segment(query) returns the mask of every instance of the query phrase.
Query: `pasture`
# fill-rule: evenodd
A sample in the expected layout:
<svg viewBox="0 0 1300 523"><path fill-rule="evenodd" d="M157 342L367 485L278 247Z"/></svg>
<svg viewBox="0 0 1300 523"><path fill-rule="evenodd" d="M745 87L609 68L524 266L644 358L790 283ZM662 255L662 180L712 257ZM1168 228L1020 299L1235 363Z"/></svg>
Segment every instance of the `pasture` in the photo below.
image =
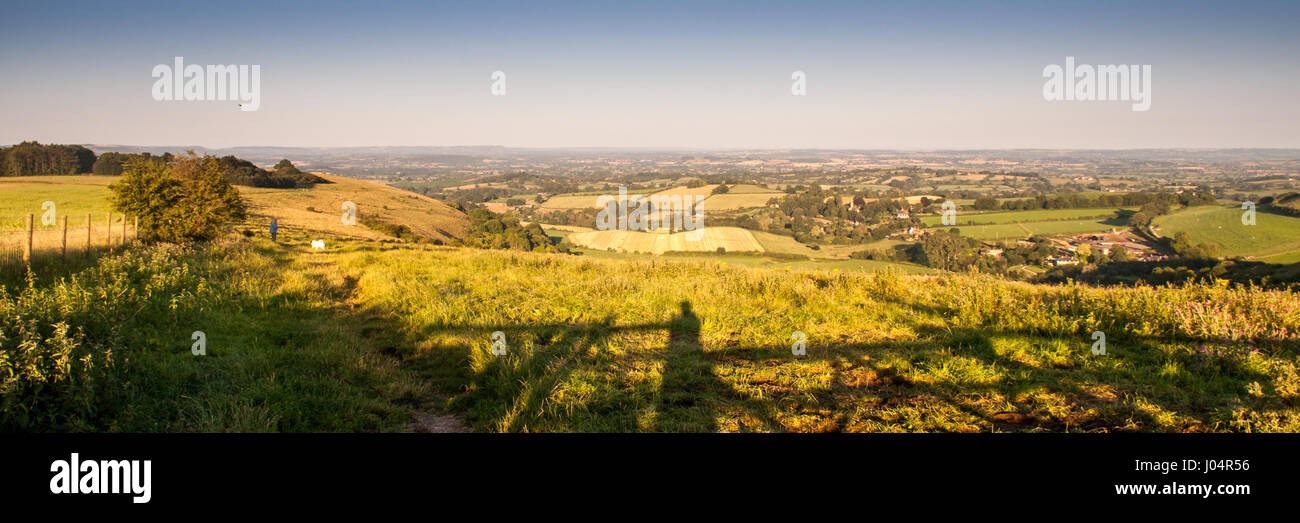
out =
<svg viewBox="0 0 1300 523"><path fill-rule="evenodd" d="M1180 232L1186 232L1194 243L1209 242L1219 246L1220 255L1249 257L1275 263L1285 263L1289 260L1296 260L1300 249L1300 218L1256 211L1256 225L1245 225L1241 222L1244 211L1238 206L1229 207L1213 206L1201 206L1184 209L1156 218L1153 223L1158 226L1161 235L1171 237Z"/></svg>

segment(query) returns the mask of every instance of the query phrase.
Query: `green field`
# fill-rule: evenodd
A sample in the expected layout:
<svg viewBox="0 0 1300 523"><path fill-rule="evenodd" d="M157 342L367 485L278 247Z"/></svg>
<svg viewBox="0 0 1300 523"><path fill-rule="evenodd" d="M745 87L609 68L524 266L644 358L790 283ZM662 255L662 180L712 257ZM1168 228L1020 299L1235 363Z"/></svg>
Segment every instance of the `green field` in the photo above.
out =
<svg viewBox="0 0 1300 523"><path fill-rule="evenodd" d="M0 330L7 337L0 428L33 431L359 431L468 430L523 432L626 432L1209 431L1300 431L1297 334L1300 329L1300 300L1291 292L1210 286L1114 288L1032 286L986 277L750 269L740 263L658 257L638 260L387 244L345 239L325 251L310 251L306 237L286 236L281 244L236 236L210 245L143 247L102 259L70 278L57 267L43 269L30 287L7 281L0 295ZM1097 358L1089 350L1094 329L1108 333L1109 353ZM207 356L191 355L192 331L205 331ZM794 331L807 334L807 355L790 354ZM492 355L493 332L504 334L505 355ZM1211 313L1183 315L1189 305Z"/></svg>
<svg viewBox="0 0 1300 523"><path fill-rule="evenodd" d="M981 240L1007 240L1024 238L1036 235L1053 236L1102 232L1114 229L1124 229L1126 225L1123 221L1114 219L1104 220L1078 220L1034 222L992 225L962 226L957 227L962 235ZM941 226L937 229L946 230L950 228Z"/></svg>
<svg viewBox="0 0 1300 523"><path fill-rule="evenodd" d="M1084 208L977 213L958 213L956 227L962 235L984 241L1020 239L1036 235L1050 236L1092 233L1127 228L1127 222L1115 215L1116 209L1098 208ZM920 219L928 227L941 230L947 230L953 227L942 225L942 216L925 216ZM973 222L982 225L964 225Z"/></svg>
<svg viewBox="0 0 1300 523"><path fill-rule="evenodd" d="M98 219L110 211L108 185L118 178L114 176L31 176L27 177L0 177L0 230L19 228L25 223L23 216L32 213L38 221L44 212L42 206L45 201L55 202L56 216L60 218L65 215L72 217L74 222L83 221L85 213L91 213Z"/></svg>
<svg viewBox="0 0 1300 523"><path fill-rule="evenodd" d="M980 224L1007 224L1067 220L1078 221L1088 218L1099 218L1108 219L1114 216L1116 209L1102 208L1083 208L1079 209L1059 209L979 213L958 211L956 219L956 226L965 226L971 223ZM942 227L942 216L934 215L921 217L922 222L928 227Z"/></svg>
<svg viewBox="0 0 1300 523"><path fill-rule="evenodd" d="M1243 210L1238 207L1201 206L1184 209L1155 219L1154 223L1162 236L1171 237L1179 232L1186 232L1194 243L1209 242L1218 245L1222 256L1247 256L1274 263L1291 263L1300 260L1300 218L1263 212L1256 212L1256 225L1242 225Z"/></svg>

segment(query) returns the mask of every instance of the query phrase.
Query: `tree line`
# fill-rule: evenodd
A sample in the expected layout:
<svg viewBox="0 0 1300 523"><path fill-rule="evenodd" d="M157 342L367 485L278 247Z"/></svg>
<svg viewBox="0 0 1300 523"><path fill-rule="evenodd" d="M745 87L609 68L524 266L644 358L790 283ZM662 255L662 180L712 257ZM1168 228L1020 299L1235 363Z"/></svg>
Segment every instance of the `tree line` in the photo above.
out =
<svg viewBox="0 0 1300 523"><path fill-rule="evenodd" d="M131 153L109 152L97 155L91 150L79 145L43 144L33 141L28 141L10 147L0 148L0 176L23 176L91 174L117 176L123 174L130 163L154 163L165 166L178 158L169 152L157 157L149 153ZM299 170L288 159L283 159L271 170L263 169L250 162L231 155L216 159L223 176L231 184L257 187L276 188L308 187L317 183L330 183L321 177Z"/></svg>
<svg viewBox="0 0 1300 523"><path fill-rule="evenodd" d="M67 175L84 174L91 173L96 159L94 152L80 145L41 144L34 141L27 141L10 147L0 148L0 176Z"/></svg>

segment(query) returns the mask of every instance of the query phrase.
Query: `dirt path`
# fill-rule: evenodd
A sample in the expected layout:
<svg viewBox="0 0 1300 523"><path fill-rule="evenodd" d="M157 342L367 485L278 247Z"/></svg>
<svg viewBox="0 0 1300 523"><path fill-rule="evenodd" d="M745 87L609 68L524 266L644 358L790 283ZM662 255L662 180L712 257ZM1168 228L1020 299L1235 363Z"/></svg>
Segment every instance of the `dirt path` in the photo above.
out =
<svg viewBox="0 0 1300 523"><path fill-rule="evenodd" d="M387 316L367 308L359 299L359 279L345 270L336 263L333 255L325 253L301 252L295 256L295 264L301 264L304 271L328 283L332 290L332 316L324 321L336 321L345 329L355 334L355 338L364 344L359 350L383 355L396 361L400 369L404 355L410 352L399 328L391 323ZM413 420L402 427L399 431L410 433L463 433L472 431L460 418L442 408L448 398L432 393L418 399L405 399L392 402L412 410ZM290 250L296 247L286 246Z"/></svg>

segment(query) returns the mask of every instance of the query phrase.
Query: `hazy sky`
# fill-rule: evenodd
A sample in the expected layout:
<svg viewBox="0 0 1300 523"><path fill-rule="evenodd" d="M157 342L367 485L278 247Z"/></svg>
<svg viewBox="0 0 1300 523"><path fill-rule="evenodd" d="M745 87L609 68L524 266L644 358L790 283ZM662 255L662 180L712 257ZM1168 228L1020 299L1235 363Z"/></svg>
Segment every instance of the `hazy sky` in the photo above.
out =
<svg viewBox="0 0 1300 523"><path fill-rule="evenodd" d="M369 1L356 5L325 2L96 2L84 4L55 1L7 5L0 20L0 144L22 141L101 144L235 146L453 145L771 148L983 148L1300 147L1300 3L1095 2L844 2L646 2L482 2L443 4ZM240 112L234 102L159 102L151 97L153 67L177 56L192 64L256 64L262 67L260 111ZM1044 66L1063 63L1068 55L1081 64L1152 65L1151 110L1134 113L1127 102L1048 102L1042 97ZM798 69L807 74L807 97L791 95L791 74ZM491 95L491 73L505 71L507 96Z"/></svg>

